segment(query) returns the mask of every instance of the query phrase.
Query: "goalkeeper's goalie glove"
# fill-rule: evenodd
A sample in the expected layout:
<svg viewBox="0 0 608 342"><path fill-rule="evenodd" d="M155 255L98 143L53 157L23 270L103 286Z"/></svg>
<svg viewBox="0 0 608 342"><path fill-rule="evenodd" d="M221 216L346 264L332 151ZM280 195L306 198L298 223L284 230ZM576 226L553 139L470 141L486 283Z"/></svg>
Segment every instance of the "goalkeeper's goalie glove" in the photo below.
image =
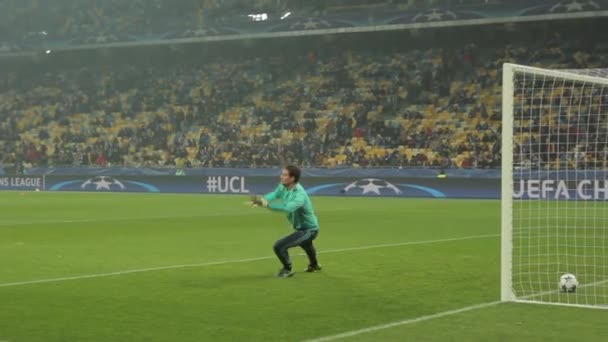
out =
<svg viewBox="0 0 608 342"><path fill-rule="evenodd" d="M266 207L268 206L268 202L264 197L252 196L251 200L252 204L253 207L262 206L262 207Z"/></svg>

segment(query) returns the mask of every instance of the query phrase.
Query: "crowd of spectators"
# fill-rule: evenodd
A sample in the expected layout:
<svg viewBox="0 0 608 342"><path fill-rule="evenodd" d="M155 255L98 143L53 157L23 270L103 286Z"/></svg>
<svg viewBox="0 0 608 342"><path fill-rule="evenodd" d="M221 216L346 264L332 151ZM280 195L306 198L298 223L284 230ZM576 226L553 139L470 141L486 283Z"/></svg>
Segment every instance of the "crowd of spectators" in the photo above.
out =
<svg viewBox="0 0 608 342"><path fill-rule="evenodd" d="M516 73L515 78L516 86L514 104L514 164L517 169L608 169L608 87L600 84L570 81L549 76L537 77L524 73ZM599 76L608 79L608 70L602 70Z"/></svg>
<svg viewBox="0 0 608 342"><path fill-rule="evenodd" d="M501 97L501 69L504 62L535 64L553 68L578 68L597 67L608 62L606 47L594 46L593 53L573 42L557 39L544 41L541 45L514 44L501 47L484 48L471 44L459 49L437 48L404 48L399 51L350 50L319 56L312 52L305 56L292 56L286 59L229 58L196 64L141 66L132 63L110 66L94 66L49 70L45 73L26 77L17 72L9 74L0 85L0 163L34 165L88 165L171 166L179 162L191 166L220 167L265 167L291 162L309 166L481 168L498 168L500 163ZM592 147L579 138L579 144L557 144L562 159L578 158ZM552 147L537 142L543 137L541 130L516 143L523 149L533 145L544 151ZM575 125L580 134L591 127L600 135L607 119L598 115L593 125ZM549 119L561 124L560 129L572 129L574 111ZM520 122L535 127L551 124L539 121L538 110L534 116ZM592 103L605 109L608 97ZM602 157L597 153L583 159L596 160Z"/></svg>

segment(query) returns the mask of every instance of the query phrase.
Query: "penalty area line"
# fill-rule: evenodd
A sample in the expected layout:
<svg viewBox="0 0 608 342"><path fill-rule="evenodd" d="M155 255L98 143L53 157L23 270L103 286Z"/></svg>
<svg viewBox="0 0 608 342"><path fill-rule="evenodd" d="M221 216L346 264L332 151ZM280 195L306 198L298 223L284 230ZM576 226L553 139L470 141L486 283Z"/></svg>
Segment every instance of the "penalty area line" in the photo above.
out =
<svg viewBox="0 0 608 342"><path fill-rule="evenodd" d="M171 265L154 267L103 273L53 278L5 283L0 283L0 288L35 284L59 282L65 281L106 277L117 276L139 273L167 270L204 267L211 266L252 262L257 261L274 259L276 256L264 256L251 258L231 260L204 262L205 263ZM490 235L478 235L430 240L404 242L400 243L382 244L355 247L336 249L330 249L318 252L318 254L326 254L375 249L416 245L424 245L447 242L452 242L490 238L495 238L501 236L498 234L492 234ZM297 256L304 256L304 253L298 253Z"/></svg>
<svg viewBox="0 0 608 342"><path fill-rule="evenodd" d="M463 307L458 309L450 310L428 315L403 320L369 327L328 336L307 340L304 342L321 342L332 341L346 338L396 327L408 325L440 318L450 316L494 306L500 303L500 301L496 301Z"/></svg>

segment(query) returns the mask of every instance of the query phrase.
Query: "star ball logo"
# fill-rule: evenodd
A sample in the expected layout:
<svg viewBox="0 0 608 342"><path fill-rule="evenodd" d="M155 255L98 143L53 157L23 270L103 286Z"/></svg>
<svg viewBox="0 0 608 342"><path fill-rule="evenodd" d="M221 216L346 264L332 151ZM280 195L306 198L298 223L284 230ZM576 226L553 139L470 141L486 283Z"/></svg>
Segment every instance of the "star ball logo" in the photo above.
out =
<svg viewBox="0 0 608 342"><path fill-rule="evenodd" d="M399 183L393 183L383 179L373 178L364 178L348 183L335 183L323 184L310 187L307 190L310 195L316 194L323 195L335 195L337 191L341 194L353 196L388 196L411 197L428 197L443 198L448 196L441 191L421 184Z"/></svg>
<svg viewBox="0 0 608 342"><path fill-rule="evenodd" d="M600 10L601 6L593 0L565 0L567 1L562 1L551 7L550 12L557 13L567 13L576 12L589 11Z"/></svg>
<svg viewBox="0 0 608 342"><path fill-rule="evenodd" d="M71 180L65 181L52 185L48 190L55 191L95 191L118 192L122 191L135 192L160 192L160 190L154 185L137 181L129 180L119 180L115 178L107 176L97 176L84 180Z"/></svg>
<svg viewBox="0 0 608 342"><path fill-rule="evenodd" d="M124 184L117 179L105 176L99 176L87 180L80 186L82 190L87 190L87 188L93 188L97 191L102 190L112 191L110 190L124 190L125 188Z"/></svg>
<svg viewBox="0 0 608 342"><path fill-rule="evenodd" d="M457 14L453 12L448 10L438 9L432 9L427 11L420 13L413 17L413 21L420 22L444 21L457 19Z"/></svg>
<svg viewBox="0 0 608 342"><path fill-rule="evenodd" d="M387 181L379 179L373 178L367 178L365 179L358 180L350 184L343 189L343 193L347 193L356 189L360 189L362 195L370 194L381 195L384 188L385 190L396 194L400 194L403 192L398 187L391 183Z"/></svg>

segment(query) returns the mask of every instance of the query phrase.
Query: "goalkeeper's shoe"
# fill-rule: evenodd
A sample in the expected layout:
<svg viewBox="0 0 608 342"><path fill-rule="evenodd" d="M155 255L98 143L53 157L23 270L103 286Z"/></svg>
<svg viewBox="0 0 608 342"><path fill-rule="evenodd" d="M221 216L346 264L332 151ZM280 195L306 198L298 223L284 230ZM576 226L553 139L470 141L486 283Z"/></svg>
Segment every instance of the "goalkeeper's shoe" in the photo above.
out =
<svg viewBox="0 0 608 342"><path fill-rule="evenodd" d="M305 270L305 272L311 273L321 271L322 269L321 265L317 264L318 265L308 265L308 266Z"/></svg>
<svg viewBox="0 0 608 342"><path fill-rule="evenodd" d="M277 277L282 278L287 278L292 277L295 273L290 269L282 268L277 275Z"/></svg>

